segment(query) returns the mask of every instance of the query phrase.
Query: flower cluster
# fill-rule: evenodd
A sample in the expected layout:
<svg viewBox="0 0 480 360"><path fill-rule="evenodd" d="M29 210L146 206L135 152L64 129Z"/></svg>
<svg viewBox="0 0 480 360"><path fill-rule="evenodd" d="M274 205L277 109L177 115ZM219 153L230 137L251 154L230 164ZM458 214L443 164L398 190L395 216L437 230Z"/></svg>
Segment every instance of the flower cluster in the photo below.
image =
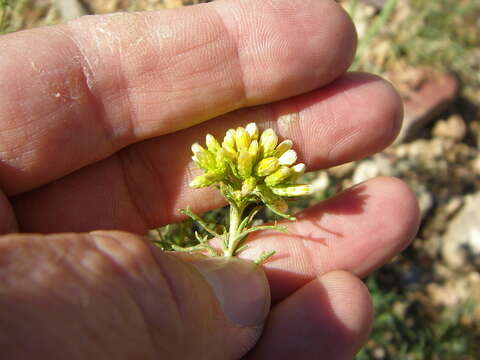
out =
<svg viewBox="0 0 480 360"><path fill-rule="evenodd" d="M255 123L251 123L246 126L228 130L221 144L210 134L206 135L206 149L197 143L192 145L193 159L198 166L204 170L204 174L197 176L189 185L194 188L200 188L216 184L229 201L237 204L244 203L263 202L278 215L289 218L285 213L288 207L283 197L293 197L311 194L311 187L307 185L296 185L295 182L305 170L305 164L301 163L295 164L297 160L297 154L292 148L292 140L285 140L279 143L279 139L274 130L267 129L261 133Z"/></svg>

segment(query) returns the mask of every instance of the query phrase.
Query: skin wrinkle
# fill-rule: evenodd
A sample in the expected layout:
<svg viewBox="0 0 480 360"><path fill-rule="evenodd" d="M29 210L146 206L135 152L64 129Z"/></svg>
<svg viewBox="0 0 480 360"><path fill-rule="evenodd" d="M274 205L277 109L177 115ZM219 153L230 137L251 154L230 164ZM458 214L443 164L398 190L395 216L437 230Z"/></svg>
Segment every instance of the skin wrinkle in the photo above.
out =
<svg viewBox="0 0 480 360"><path fill-rule="evenodd" d="M79 55L74 59L78 59L82 72L87 91L87 95L91 103L94 110L94 117L98 126L102 129L104 141L101 143L110 145L106 153L102 157L106 157L119 149L119 144L123 142L127 144L131 143L134 139L134 125L134 121L133 104L128 87L119 88L124 90L124 95L127 101L127 108L130 115L128 121L123 121L131 125L126 127L127 131L125 131L125 124L122 128L126 135L119 139L116 127L109 123L106 116L105 105L95 86L96 82L94 68L91 61L96 59L91 59L82 45L82 41L79 41L76 37L76 32L71 22L66 24L67 28L67 32L64 36L76 49ZM121 77L121 84L127 83L125 75L121 70L117 75Z"/></svg>
<svg viewBox="0 0 480 360"><path fill-rule="evenodd" d="M238 32L238 25L235 27L236 31L229 27L226 22L215 3L213 3L212 9L213 9L220 22L223 26L224 32L231 41L229 42L235 44L234 51L237 67L239 73L238 78L240 79L239 84L239 96L234 108L237 109L249 106L247 88L245 80L245 75L244 66L241 60L241 55L239 47L239 41L234 41L239 39Z"/></svg>
<svg viewBox="0 0 480 360"><path fill-rule="evenodd" d="M123 245L122 242L106 233L102 232L94 232L87 235L97 250L110 260L112 264L120 275L125 277L128 281L129 277L129 272L124 269L122 264L119 263L115 256L110 254L101 247L98 246L97 241L102 238L113 241L129 253L132 251ZM139 294L128 287L127 286L129 296L132 300L132 302L138 310L138 314L142 317L143 322L145 326L145 330L148 335L150 345L152 349L152 353L155 353L157 349L157 344L153 330L156 328L150 320L146 309L142 305L142 301L138 301ZM166 287L162 287L168 291L170 302L174 307L169 307L171 310L176 309L176 318L181 319L181 314L177 299L173 291L173 286L166 276L164 271L160 268L162 277L165 281ZM157 265L159 264L150 251L149 253ZM176 324L181 324L181 320L177 321ZM165 301L166 296L163 296L163 301ZM135 258L136 255L130 254Z"/></svg>
<svg viewBox="0 0 480 360"><path fill-rule="evenodd" d="M297 235L294 240L290 239L291 245L298 242L301 246L302 252L301 250L300 254L305 254L303 258L307 260L307 268L312 268L314 273L320 275L326 272L325 268L328 268L326 260L325 256L319 256L318 251L308 251L314 246L318 248L318 243L313 241L306 236L299 234L300 230L297 230L298 227L296 223L292 223L291 228L293 228L292 233ZM331 253L333 246L329 246L326 242L330 241L325 237L325 243L319 244L323 247L328 248L329 260L328 262L334 262L330 260ZM313 220L309 223L319 222ZM318 258L315 260L314 254ZM305 263L301 266L305 268ZM320 249L324 250L323 248Z"/></svg>
<svg viewBox="0 0 480 360"><path fill-rule="evenodd" d="M140 302L136 301L135 293L130 290L128 286L126 288L126 292L128 296L131 300L131 304L133 304L138 311L136 313L140 315L143 321L144 329L148 336L151 349L152 349L151 353L154 353L155 345L154 338L152 332L152 328L148 320L145 309L141 306ZM91 245L100 253L111 263L118 274L122 277L129 274L124 271L122 266L118 264L114 257L109 254L97 245L99 234L85 234ZM103 237L114 241L124 249L129 250L122 245L122 243L113 237L105 234L102 234Z"/></svg>
<svg viewBox="0 0 480 360"><path fill-rule="evenodd" d="M150 246L150 253L162 277L166 282L171 297L174 304L174 308L176 312L176 318L179 320L175 323L179 326L175 329L178 334L177 338L181 339L183 334L186 333L184 323L189 320L185 318L186 313L182 309L181 305L182 301L175 290L175 280L171 277L169 273L169 269L159 259L153 252L153 248ZM182 263L176 264L185 267L186 265ZM169 256L168 254L164 254L165 256Z"/></svg>
<svg viewBox="0 0 480 360"><path fill-rule="evenodd" d="M237 64L236 68L238 69L238 79L240 79L238 87L240 92L238 100L235 105L233 109L240 109L247 106L251 106L250 96L249 98L245 74L245 66L242 60L241 52L239 44L240 43L240 39L238 26L238 22L234 15L230 13L230 17L235 20L233 22L236 26L232 27L227 25L225 18L226 11L224 9L222 15L216 3L212 3L212 8L217 16L224 29L224 33L229 37L229 42L235 44L234 48L235 62Z"/></svg>
<svg viewBox="0 0 480 360"><path fill-rule="evenodd" d="M148 224L149 228L153 228L158 225L157 219L160 219L160 223L167 223L167 209L173 208L173 200L170 195L170 192L168 191L164 181L164 177L161 176L159 169L155 166L155 162L150 158L150 153L145 152L141 158L142 159L141 163L144 164L144 168L145 168L154 180L158 198L161 199L163 205L162 207L162 214L158 214L158 212L154 215L150 217L151 222ZM147 199L147 201L151 201L151 199Z"/></svg>
<svg viewBox="0 0 480 360"><path fill-rule="evenodd" d="M139 185L135 179L135 176L131 176L131 172L129 164L130 162L130 153L135 148L131 147L127 147L118 152L116 157L122 174L122 181L128 195L129 202L132 204L143 224L144 228L152 228L156 222L152 218L153 214L149 215L148 212L148 205L139 203L145 197L138 195L138 191L142 191L143 187ZM143 167L144 161L140 161L135 165L142 164L142 168L146 170L147 175L151 174L151 168L144 166ZM166 193L163 191L160 197L161 199L165 199ZM136 158L141 160L145 157L137 157ZM165 187L161 186L158 188L162 189ZM158 183L161 183L160 178Z"/></svg>
<svg viewBox="0 0 480 360"><path fill-rule="evenodd" d="M62 237L56 236L48 238L42 235L35 235L41 238L32 239L23 237L11 240L18 244L13 249L23 249L32 247L31 240L35 248L40 243L44 243L47 247L48 260L53 260L55 261L50 270L44 271L40 269L34 273L35 277L30 280L36 285L46 290L50 298L55 299L63 310L62 304L69 306L76 303L78 296L76 287L73 293L71 288L65 288L65 285L59 289L56 284L60 280L67 278L67 282L72 282L70 277L73 277L73 283L79 283L86 285L85 278L81 276L78 268L70 261L73 255L80 249L83 255L87 254L91 247L85 249L81 247L88 242L76 238L70 234L63 234ZM88 338L88 342L94 344L96 339L95 331L91 332L87 331L92 327L83 330L85 336L84 340ZM45 263L43 260L45 252L39 252L40 255L35 258L34 262L40 262ZM74 244L73 248L66 246L66 242L71 242L72 240L79 241L82 245ZM31 265L25 269L21 268L20 270L30 272ZM87 272L96 276L89 268L84 267ZM78 323L69 325L78 330ZM88 326L90 322L86 321L82 326ZM67 293L63 293L56 290L67 290ZM53 333L52 337L58 336L58 333ZM103 350L102 347L97 347L98 350ZM30 286L26 291L31 292ZM77 348L79 356L81 350ZM42 275L42 280L37 277ZM22 257L23 253L18 256Z"/></svg>

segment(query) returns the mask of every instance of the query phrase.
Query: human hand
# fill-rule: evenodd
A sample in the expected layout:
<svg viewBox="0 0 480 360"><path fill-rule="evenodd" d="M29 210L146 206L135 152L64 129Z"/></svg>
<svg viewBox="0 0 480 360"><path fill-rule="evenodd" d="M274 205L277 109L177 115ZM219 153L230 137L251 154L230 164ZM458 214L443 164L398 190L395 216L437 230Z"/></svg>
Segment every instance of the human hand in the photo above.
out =
<svg viewBox="0 0 480 360"><path fill-rule="evenodd" d="M302 162L312 171L365 157L386 147L398 133L401 116L400 99L386 82L367 74L345 74L355 51L355 35L351 22L336 3L329 0L223 1L166 12L87 17L68 24L16 33L0 38L0 136L0 185L7 196L0 196L1 232L74 233L55 235L4 235L0 241L1 316L0 348L3 358L169 358L239 358L258 340L269 299L262 272L238 261L219 264L192 256L178 256L158 252L139 237L148 229L182 219L177 209L188 206L198 213L223 205L221 196L211 189L191 190L187 185L192 178L189 146L209 132L217 136L229 128L253 121L293 140ZM254 260L263 249L277 249L280 256L265 265L273 304L263 335L249 355L249 359L286 358L350 359L366 339L371 321L371 304L367 291L358 278L379 267L409 243L418 225L418 209L411 191L397 179L381 178L361 184L301 214L296 223L288 223L289 234L265 233L252 237L251 247L240 255ZM83 233L98 229L118 229L132 233L106 232ZM209 283L220 297L217 302Z"/></svg>

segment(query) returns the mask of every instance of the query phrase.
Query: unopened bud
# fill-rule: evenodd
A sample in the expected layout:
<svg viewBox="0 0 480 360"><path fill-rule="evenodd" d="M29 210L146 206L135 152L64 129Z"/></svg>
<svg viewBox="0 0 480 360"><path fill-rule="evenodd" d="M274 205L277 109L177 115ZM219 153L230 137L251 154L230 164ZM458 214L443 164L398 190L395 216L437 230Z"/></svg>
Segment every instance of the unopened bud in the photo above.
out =
<svg viewBox="0 0 480 360"><path fill-rule="evenodd" d="M210 134L207 134L206 137L206 143L208 150L214 153L218 152L221 148L220 144L219 143L215 138L215 137Z"/></svg>
<svg viewBox="0 0 480 360"><path fill-rule="evenodd" d="M258 142L257 140L253 140L250 144L248 151L252 156L254 162L256 162L256 161L258 157L259 147Z"/></svg>
<svg viewBox="0 0 480 360"><path fill-rule="evenodd" d="M216 170L220 173L224 175L227 171L230 160L226 154L228 153L225 150L221 148L215 155L216 165Z"/></svg>
<svg viewBox="0 0 480 360"><path fill-rule="evenodd" d="M238 171L240 176L244 179L250 177L252 171L253 163L253 159L249 152L245 150L242 150L239 155L238 157L237 164Z"/></svg>
<svg viewBox="0 0 480 360"><path fill-rule="evenodd" d="M205 150L199 143L194 143L193 145L192 143L191 149L194 155L196 155L196 154Z"/></svg>
<svg viewBox="0 0 480 360"><path fill-rule="evenodd" d="M222 143L222 147L227 147L231 148L235 150L236 143L235 139L236 131L233 129L229 129L226 134Z"/></svg>
<svg viewBox="0 0 480 360"><path fill-rule="evenodd" d="M193 158L196 162L202 169L209 170L214 170L216 166L215 156L210 152L207 150L202 148L202 151L197 152L194 156Z"/></svg>
<svg viewBox="0 0 480 360"><path fill-rule="evenodd" d="M286 180L291 174L292 176L293 170L289 167L285 166L281 166L277 171L270 175L265 178L265 183L269 186L271 187L276 186L280 184Z"/></svg>
<svg viewBox="0 0 480 360"><path fill-rule="evenodd" d="M259 135L259 130L256 124L257 123L249 123L245 128L245 129L250 136L251 139L253 140L257 140Z"/></svg>
<svg viewBox="0 0 480 360"><path fill-rule="evenodd" d="M278 142L278 138L276 134L273 129L266 129L262 134L260 138L260 146L262 150L263 156L270 156L273 152Z"/></svg>
<svg viewBox="0 0 480 360"><path fill-rule="evenodd" d="M261 177L267 176L271 174L277 170L279 166L278 159L274 157L270 157L264 159L259 162L256 168L256 175L260 176Z"/></svg>
<svg viewBox="0 0 480 360"><path fill-rule="evenodd" d="M242 150L248 150L251 141L250 136L243 126L236 129L236 147L239 152Z"/></svg>
<svg viewBox="0 0 480 360"><path fill-rule="evenodd" d="M207 172L207 173L200 175L195 178L190 182L189 186L193 188L200 188L208 186L220 180L221 180L221 175L215 172Z"/></svg>
<svg viewBox="0 0 480 360"><path fill-rule="evenodd" d="M293 143L291 140L287 139L287 140L282 141L276 148L273 155L279 158L280 157L287 151L291 149L293 145Z"/></svg>
<svg viewBox="0 0 480 360"><path fill-rule="evenodd" d="M296 150L289 149L291 150L287 150L284 154L280 156L279 160L279 164L281 165L285 165L289 166L294 164L295 163L297 159L297 155L295 151Z"/></svg>
<svg viewBox="0 0 480 360"><path fill-rule="evenodd" d="M290 178L290 182L294 182L297 181L300 176L303 175L306 169L306 165L303 163L299 163L293 166L292 167L293 173Z"/></svg>
<svg viewBox="0 0 480 360"><path fill-rule="evenodd" d="M237 155L238 155L235 150L227 148L225 148L221 147L223 148L217 153L217 156L219 156L226 161L231 162L232 162L236 161Z"/></svg>
<svg viewBox="0 0 480 360"><path fill-rule="evenodd" d="M272 187L271 189L274 194L281 196L288 197L292 197L310 195L312 192L312 187L308 185L289 185L291 186L277 187Z"/></svg>
<svg viewBox="0 0 480 360"><path fill-rule="evenodd" d="M243 182L241 191L243 196L247 196L248 195L255 189L256 183L256 179L252 177L249 177Z"/></svg>

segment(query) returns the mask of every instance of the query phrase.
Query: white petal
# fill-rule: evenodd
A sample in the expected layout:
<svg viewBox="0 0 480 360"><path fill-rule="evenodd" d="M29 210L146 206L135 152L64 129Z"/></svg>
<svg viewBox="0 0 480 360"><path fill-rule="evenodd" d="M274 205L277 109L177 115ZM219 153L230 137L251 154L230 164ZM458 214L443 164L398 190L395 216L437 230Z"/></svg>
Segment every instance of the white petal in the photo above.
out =
<svg viewBox="0 0 480 360"><path fill-rule="evenodd" d="M287 151L279 158L279 164L281 165L285 165L289 166L294 164L295 163L297 159L297 155L295 151L291 149Z"/></svg>
<svg viewBox="0 0 480 360"><path fill-rule="evenodd" d="M194 143L193 145L192 143L191 149L194 154L196 154L202 151L203 151L203 147L199 144L198 143Z"/></svg>
<svg viewBox="0 0 480 360"><path fill-rule="evenodd" d="M248 125L245 128L245 129L250 136L252 140L254 140L258 139L259 134L259 130L256 124L256 123L251 122L253 123L246 124Z"/></svg>
<svg viewBox="0 0 480 360"><path fill-rule="evenodd" d="M295 173L299 174L303 174L304 173L306 169L306 165L303 163L299 163L292 167Z"/></svg>

